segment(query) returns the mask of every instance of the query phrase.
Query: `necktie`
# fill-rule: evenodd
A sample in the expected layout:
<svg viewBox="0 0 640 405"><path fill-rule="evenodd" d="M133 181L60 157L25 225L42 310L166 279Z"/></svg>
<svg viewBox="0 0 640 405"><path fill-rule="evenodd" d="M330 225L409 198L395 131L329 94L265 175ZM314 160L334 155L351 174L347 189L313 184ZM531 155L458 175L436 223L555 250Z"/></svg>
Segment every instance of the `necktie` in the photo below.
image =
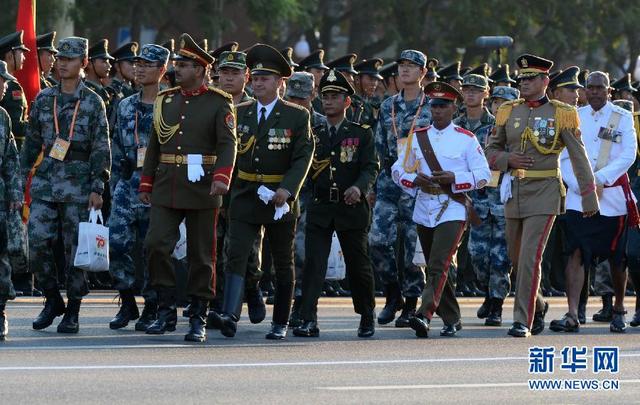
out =
<svg viewBox="0 0 640 405"><path fill-rule="evenodd" d="M337 130L336 130L335 126L331 126L330 129L330 136L331 140L333 140L335 139Z"/></svg>
<svg viewBox="0 0 640 405"><path fill-rule="evenodd" d="M262 106L264 107L261 107L260 112L261 112L259 121L258 126L258 130L260 131L265 123L266 119L266 107Z"/></svg>

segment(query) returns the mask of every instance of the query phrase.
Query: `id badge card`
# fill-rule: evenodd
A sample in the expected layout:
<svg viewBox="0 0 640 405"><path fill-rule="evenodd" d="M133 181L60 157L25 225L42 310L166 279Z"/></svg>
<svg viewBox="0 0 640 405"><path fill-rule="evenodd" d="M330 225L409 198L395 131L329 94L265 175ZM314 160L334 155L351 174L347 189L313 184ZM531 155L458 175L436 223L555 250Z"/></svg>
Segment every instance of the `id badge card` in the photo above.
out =
<svg viewBox="0 0 640 405"><path fill-rule="evenodd" d="M487 187L496 187L498 186L501 173L500 171L492 170L491 173L491 178L488 184L487 183Z"/></svg>
<svg viewBox="0 0 640 405"><path fill-rule="evenodd" d="M63 139L57 137L54 142L50 151L49 156L54 159L61 161L64 161L65 158L70 146L70 142Z"/></svg>
<svg viewBox="0 0 640 405"><path fill-rule="evenodd" d="M138 168L142 168L144 164L144 161L146 153L147 148L145 147L139 147L137 150L137 162L136 167Z"/></svg>

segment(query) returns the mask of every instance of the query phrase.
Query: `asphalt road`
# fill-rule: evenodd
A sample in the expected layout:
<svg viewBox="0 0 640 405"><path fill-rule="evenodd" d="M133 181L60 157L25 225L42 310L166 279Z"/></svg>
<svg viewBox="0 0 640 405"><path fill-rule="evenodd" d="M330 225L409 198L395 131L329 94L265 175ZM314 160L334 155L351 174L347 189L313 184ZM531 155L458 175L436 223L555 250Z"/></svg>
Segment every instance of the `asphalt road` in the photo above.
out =
<svg viewBox="0 0 640 405"><path fill-rule="evenodd" d="M159 337L133 332L133 324L124 330L110 331L108 322L118 309L112 295L92 295L81 308L81 329L78 335L66 336L55 333L55 325L44 331L32 331L31 322L41 308L41 299L19 299L9 304L10 339L0 345L0 404L151 403L278 403L538 403L640 403L640 329L630 328L625 335L610 335L607 324L588 323L579 334L557 334L547 330L541 335L527 339L517 339L506 336L506 327L484 327L475 314L480 299L462 299L464 329L455 338L442 338L437 334L442 321L434 319L432 338L417 340L410 329L379 326L373 339L364 340L355 337L359 319L353 312L349 301L344 299L322 299L320 307L320 339L290 337L282 343L264 340L269 324L251 325L244 316L235 339L226 339L213 330L205 344L189 344L182 341L188 322L182 317L177 331ZM590 369L594 358L587 357L589 369L575 374L560 369L562 358L560 351L565 346L587 346L590 354L594 346L619 346L619 374L593 373ZM618 379L620 389L613 391L530 391L527 380L544 379ZM555 373L541 376L529 374L529 349L533 346L556 347ZM565 312L564 299L552 299L547 322ZM511 322L510 300L505 313L505 326ZM595 313L598 304L595 298L587 313Z"/></svg>

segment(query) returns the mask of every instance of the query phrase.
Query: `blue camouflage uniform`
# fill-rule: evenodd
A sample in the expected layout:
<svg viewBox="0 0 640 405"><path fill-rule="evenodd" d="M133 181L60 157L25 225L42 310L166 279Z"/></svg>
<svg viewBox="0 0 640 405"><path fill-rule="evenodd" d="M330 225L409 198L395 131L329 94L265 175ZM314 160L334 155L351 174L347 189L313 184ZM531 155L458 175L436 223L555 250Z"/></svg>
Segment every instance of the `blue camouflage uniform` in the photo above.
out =
<svg viewBox="0 0 640 405"><path fill-rule="evenodd" d="M426 96L419 94L417 99L406 102L403 91L384 100L381 105L375 135L375 144L381 165L381 170L375 185L376 200L373 211L372 226L369 234L370 254L374 270L385 286L399 282L399 271L402 271L402 294L406 297L420 297L425 284L424 270L413 264L417 237L416 226L412 219L414 204L414 200L409 194L405 193L393 182L390 169L397 159L397 141L407 138L415 117L415 128L425 127L431 124L431 114ZM399 269L396 260L396 244L399 237L404 247L404 269ZM392 109L395 116L395 131L392 122Z"/></svg>
<svg viewBox="0 0 640 405"><path fill-rule="evenodd" d="M503 299L508 295L510 288L510 281L509 270L511 265L508 256L505 235L505 228L504 205L500 200L499 187L486 187L479 190L475 190L470 193L475 208L482 221L480 225L471 225L469 239L467 247L476 276L483 289L487 291L488 297L493 298ZM469 121L466 114L455 119L454 123L474 133L481 145L485 145L495 123L495 118L486 108L479 121L473 122Z"/></svg>

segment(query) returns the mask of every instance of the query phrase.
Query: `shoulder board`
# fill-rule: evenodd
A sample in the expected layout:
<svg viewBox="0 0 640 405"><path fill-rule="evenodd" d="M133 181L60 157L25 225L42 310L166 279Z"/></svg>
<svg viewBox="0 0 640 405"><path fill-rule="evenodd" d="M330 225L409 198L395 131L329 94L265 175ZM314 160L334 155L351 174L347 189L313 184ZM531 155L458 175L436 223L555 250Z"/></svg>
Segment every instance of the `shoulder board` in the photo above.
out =
<svg viewBox="0 0 640 405"><path fill-rule="evenodd" d="M351 121L347 121L352 125L357 126L362 128L366 130L366 129L370 129L371 127L370 125L363 123L359 123Z"/></svg>
<svg viewBox="0 0 640 405"><path fill-rule="evenodd" d="M454 126L454 130L457 132L461 133L473 138L474 137L475 137L474 133L470 131L458 126Z"/></svg>
<svg viewBox="0 0 640 405"><path fill-rule="evenodd" d="M282 99L280 100L287 106L291 107L304 111L308 112L308 110L306 108L294 103L292 103L286 100Z"/></svg>
<svg viewBox="0 0 640 405"><path fill-rule="evenodd" d="M249 106L253 104L255 100L251 99L252 100L249 100L239 103L236 105L235 106L236 109L240 107L242 107Z"/></svg>
<svg viewBox="0 0 640 405"><path fill-rule="evenodd" d="M622 115L630 115L633 114L629 111L619 106L615 105L613 106L613 111L614 111Z"/></svg>
<svg viewBox="0 0 640 405"><path fill-rule="evenodd" d="M228 93L224 91L219 89L212 86L208 86L208 90L212 92L216 93L230 100L233 100L233 97Z"/></svg>
<svg viewBox="0 0 640 405"><path fill-rule="evenodd" d="M430 125L426 127L422 127L416 128L415 127L414 132L420 132L429 130L432 126Z"/></svg>
<svg viewBox="0 0 640 405"><path fill-rule="evenodd" d="M575 107L572 106L566 103L559 101L560 100L551 99L549 102L556 107L570 110L575 110Z"/></svg>
<svg viewBox="0 0 640 405"><path fill-rule="evenodd" d="M158 95L158 96L167 94L176 92L177 91L181 88L177 86L176 87L165 89L159 92Z"/></svg>
<svg viewBox="0 0 640 405"><path fill-rule="evenodd" d="M505 125L511 114L513 107L523 104L525 100L521 98L515 100L504 102L499 108L497 112L495 117L497 126L501 126Z"/></svg>

